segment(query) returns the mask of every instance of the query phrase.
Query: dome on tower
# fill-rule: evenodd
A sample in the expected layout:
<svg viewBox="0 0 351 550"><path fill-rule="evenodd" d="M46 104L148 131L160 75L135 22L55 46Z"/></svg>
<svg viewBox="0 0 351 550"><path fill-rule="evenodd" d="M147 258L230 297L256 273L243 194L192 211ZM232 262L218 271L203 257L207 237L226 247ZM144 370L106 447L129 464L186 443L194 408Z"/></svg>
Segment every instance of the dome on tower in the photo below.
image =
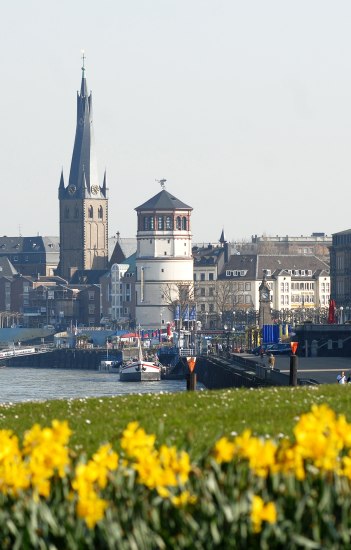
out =
<svg viewBox="0 0 351 550"><path fill-rule="evenodd" d="M141 205L134 209L137 211L148 210L168 210L192 210L192 208L184 203L178 199L173 195L167 191L163 189L163 190L147 201Z"/></svg>

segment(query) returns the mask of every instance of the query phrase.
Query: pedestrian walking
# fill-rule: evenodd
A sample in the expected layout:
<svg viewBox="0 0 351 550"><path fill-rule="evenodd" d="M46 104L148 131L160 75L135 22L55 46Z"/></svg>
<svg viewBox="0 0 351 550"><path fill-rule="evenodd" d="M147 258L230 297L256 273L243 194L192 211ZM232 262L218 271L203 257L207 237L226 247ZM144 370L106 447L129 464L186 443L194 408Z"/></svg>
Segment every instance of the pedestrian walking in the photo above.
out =
<svg viewBox="0 0 351 550"><path fill-rule="evenodd" d="M273 354L274 353L270 353L268 361L269 367L272 369L274 369L275 363L275 358Z"/></svg>
<svg viewBox="0 0 351 550"><path fill-rule="evenodd" d="M346 384L347 382L347 381L344 371L342 371L337 377L337 383L342 384Z"/></svg>

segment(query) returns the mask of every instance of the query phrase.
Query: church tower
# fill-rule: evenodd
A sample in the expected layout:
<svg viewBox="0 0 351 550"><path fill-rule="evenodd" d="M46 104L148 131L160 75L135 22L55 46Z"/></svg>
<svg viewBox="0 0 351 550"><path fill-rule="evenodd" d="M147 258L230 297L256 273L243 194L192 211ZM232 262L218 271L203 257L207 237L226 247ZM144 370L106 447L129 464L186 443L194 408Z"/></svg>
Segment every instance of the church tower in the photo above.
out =
<svg viewBox="0 0 351 550"><path fill-rule="evenodd" d="M181 201L165 189L165 180L160 180L162 191L140 206L136 208L138 218L137 227L136 282L136 324L146 328L158 328L174 322L174 308L173 303L179 301L181 289L193 289L193 267L191 221L192 208Z"/></svg>
<svg viewBox="0 0 351 550"><path fill-rule="evenodd" d="M80 90L77 94L77 118L75 139L68 185L65 185L62 171L59 187L60 231L60 260L57 273L69 281L76 270L106 269L108 260L108 190L106 186L106 173L101 187L99 184L94 140L92 116L92 94L88 93L83 55L82 77Z"/></svg>

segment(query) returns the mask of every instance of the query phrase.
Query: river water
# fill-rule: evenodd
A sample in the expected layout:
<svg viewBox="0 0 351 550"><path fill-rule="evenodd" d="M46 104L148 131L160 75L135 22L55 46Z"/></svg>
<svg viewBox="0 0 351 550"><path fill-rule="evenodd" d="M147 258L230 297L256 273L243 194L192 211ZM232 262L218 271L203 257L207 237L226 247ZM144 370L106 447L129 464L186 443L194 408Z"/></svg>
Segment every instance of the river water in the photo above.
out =
<svg viewBox="0 0 351 550"><path fill-rule="evenodd" d="M89 397L97 397L123 395L135 393L143 393L178 392L186 390L186 380L168 380L140 382L120 382L118 374L106 372L87 370L77 370L34 368L6 367L0 369L0 403L35 401L54 399Z"/></svg>

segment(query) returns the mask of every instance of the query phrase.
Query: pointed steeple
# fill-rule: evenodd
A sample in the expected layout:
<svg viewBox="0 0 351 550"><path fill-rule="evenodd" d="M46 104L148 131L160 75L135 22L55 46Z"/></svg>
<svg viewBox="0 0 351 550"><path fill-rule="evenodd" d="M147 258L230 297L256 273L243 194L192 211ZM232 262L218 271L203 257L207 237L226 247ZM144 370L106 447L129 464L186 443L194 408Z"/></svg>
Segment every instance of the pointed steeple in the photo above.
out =
<svg viewBox="0 0 351 550"><path fill-rule="evenodd" d="M63 170L62 168L61 173L60 180L59 189L63 189L64 187L64 181Z"/></svg>
<svg viewBox="0 0 351 550"><path fill-rule="evenodd" d="M105 169L103 182L102 186L101 191L104 197L107 198L107 192L108 188L107 190L106 179L106 169Z"/></svg>
<svg viewBox="0 0 351 550"><path fill-rule="evenodd" d="M227 242L227 240L224 233L224 229L222 229L222 231L219 241L222 245Z"/></svg>
<svg viewBox="0 0 351 550"><path fill-rule="evenodd" d="M64 185L63 168L61 171L60 182L59 184L58 195L60 199L63 193L64 193L64 189L65 189Z"/></svg>
<svg viewBox="0 0 351 550"><path fill-rule="evenodd" d="M82 190L82 175L84 166L86 184L89 191L93 185L98 185L97 163L96 158L92 119L92 97L90 93L88 96L88 89L85 74L85 57L83 53L82 78L80 92L77 93L77 119L75 139L69 178L69 185L76 186L79 195L79 190Z"/></svg>

